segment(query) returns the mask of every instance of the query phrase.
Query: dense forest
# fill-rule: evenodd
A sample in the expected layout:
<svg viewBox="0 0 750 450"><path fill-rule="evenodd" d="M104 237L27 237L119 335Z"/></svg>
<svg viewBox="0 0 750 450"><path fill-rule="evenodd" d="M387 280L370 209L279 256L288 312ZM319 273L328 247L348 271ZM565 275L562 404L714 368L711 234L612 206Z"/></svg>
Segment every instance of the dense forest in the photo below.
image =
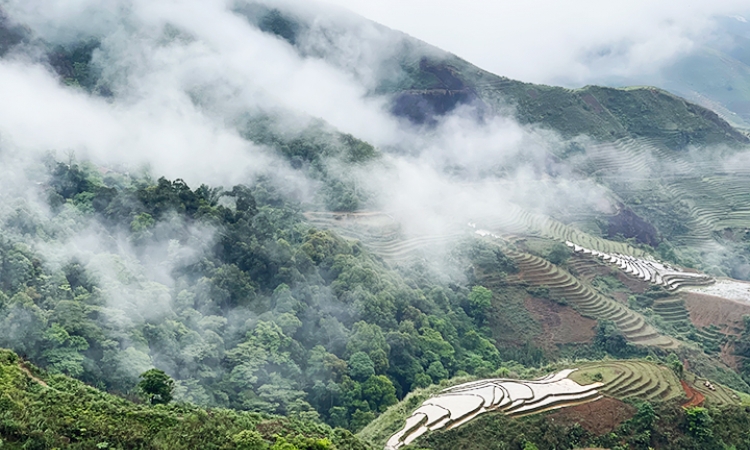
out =
<svg viewBox="0 0 750 450"><path fill-rule="evenodd" d="M357 430L410 391L461 374L489 375L500 366L502 359L485 324L485 313L491 306L491 292L480 286L445 286L427 270L402 276L357 243L348 242L331 232L313 229L303 221L299 206L282 198L269 180L229 189L203 186L192 189L180 180L138 178L75 162L68 164L48 159L48 178L41 187L49 203L50 216L35 215L33 208L16 208L3 227L0 308L2 319L0 346L11 348L53 373L70 375L99 388L129 396L135 388L140 374L155 365L176 379L175 399L200 404L322 420L330 425ZM27 243L43 243L78 235L96 244L52 263ZM463 251L464 262L476 257L503 269L503 253L475 241Z"/></svg>
<svg viewBox="0 0 750 450"><path fill-rule="evenodd" d="M425 399L452 386L481 379L534 380L571 368L569 382L588 384L593 396L560 401L552 391L536 409L491 411L451 429L436 428L398 450L451 449L545 450L581 448L750 449L750 297L738 300L732 290L701 290L750 278L750 171L746 171L748 132L733 127L716 113L657 88L559 87L531 84L498 76L411 37L347 13L282 1L206 2L184 16L167 1L151 9L137 3L117 12L83 8L64 21L43 8L25 9L20 2L0 2L0 78L21 101L0 108L0 449L62 449L379 450Z"/></svg>

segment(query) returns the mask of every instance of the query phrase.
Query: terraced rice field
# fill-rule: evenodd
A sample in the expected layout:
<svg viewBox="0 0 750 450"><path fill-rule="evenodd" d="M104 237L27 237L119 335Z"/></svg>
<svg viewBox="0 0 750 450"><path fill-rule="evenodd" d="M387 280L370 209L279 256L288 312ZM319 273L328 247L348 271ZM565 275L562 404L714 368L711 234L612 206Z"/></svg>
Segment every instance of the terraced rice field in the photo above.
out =
<svg viewBox="0 0 750 450"><path fill-rule="evenodd" d="M750 225L750 177L739 175L718 174L707 177L698 177L676 180L668 184L669 191L676 198L680 198L688 207L692 216L712 231L728 228L743 228Z"/></svg>
<svg viewBox="0 0 750 450"><path fill-rule="evenodd" d="M717 352L720 351L720 347L725 341L727 336L719 330L717 326L712 324L710 326L698 328L696 332L705 349L714 349L706 351L713 351Z"/></svg>
<svg viewBox="0 0 750 450"><path fill-rule="evenodd" d="M660 299L656 300L652 307L653 311L665 321L668 324L672 326L678 333L688 333L693 328L690 320L689 313L686 308L683 300L679 298L671 298Z"/></svg>
<svg viewBox="0 0 750 450"><path fill-rule="evenodd" d="M574 273L577 278L589 284L596 276L600 275L601 269L606 266L601 262L594 258L577 257L567 260L567 266L572 273Z"/></svg>
<svg viewBox="0 0 750 450"><path fill-rule="evenodd" d="M713 383L703 378L699 378L692 374L688 374L686 380L692 388L701 393L705 398L705 402L706 406L714 406L718 407L742 404L741 398L732 390L719 384Z"/></svg>
<svg viewBox="0 0 750 450"><path fill-rule="evenodd" d="M534 286L549 288L550 296L558 300L564 300L585 316L597 319L605 319L612 320L618 327L629 341L642 345L650 345L665 348L676 348L679 344L673 338L659 334L652 326L647 323L644 317L621 304L600 294L596 291L580 282L568 272L541 258L528 254L506 250L506 254L514 259L519 268L519 276L525 281Z"/></svg>
<svg viewBox="0 0 750 450"><path fill-rule="evenodd" d="M466 383L446 389L424 401L406 420L404 427L390 438L385 446L386 450L396 450L411 443L419 437L430 431L441 429L454 429L487 412L498 411L511 416L518 417L594 401L601 398L597 389L603 384L595 383L579 384L568 377L573 370L568 369L537 380L530 381L507 379L489 379Z"/></svg>
<svg viewBox="0 0 750 450"><path fill-rule="evenodd" d="M603 361L589 364L582 366L570 376L573 380L581 384L590 383L597 378L596 374L600 374L604 385L599 391L610 396L621 399L630 398L638 398L650 401L665 401L684 396L684 392L678 379L672 370L666 367L657 365L650 362L634 360L627 360L623 361Z"/></svg>
<svg viewBox="0 0 750 450"><path fill-rule="evenodd" d="M683 152L676 152L665 148L662 141L651 139L631 139L627 138L610 143L593 145L587 148L586 157L578 161L578 169L597 177L623 197L632 199L649 198L649 207L662 208L657 202L668 204L671 210L680 212L680 220L686 231L678 233L670 238L676 244L693 247L715 246L714 233L727 228L750 228L750 169L740 163L725 167L721 158L705 159Z"/></svg>
<svg viewBox="0 0 750 450"><path fill-rule="evenodd" d="M534 213L512 204L503 205L503 215L492 219L486 219L477 224L477 228L505 236L512 235L539 236L560 242L571 241L581 246L607 253L616 253L638 257L646 256L645 252L626 243L613 241L592 235L544 215Z"/></svg>
<svg viewBox="0 0 750 450"><path fill-rule="evenodd" d="M642 258L619 254L613 254L586 248L569 241L565 242L574 252L593 256L608 264L618 267L627 273L647 282L664 287L669 290L676 290L683 287L692 286L704 286L714 284L715 280L710 276L697 272L688 272L651 258Z"/></svg>
<svg viewBox="0 0 750 450"><path fill-rule="evenodd" d="M413 237L404 236L395 220L386 213L341 213L309 212L304 215L311 224L321 229L332 229L345 238L362 242L375 254L393 263L407 263L414 260L426 257L427 251L433 248L454 243L460 238L466 236L466 232L462 229L453 233Z"/></svg>
<svg viewBox="0 0 750 450"><path fill-rule="evenodd" d="M619 361L604 361L594 362L580 366L578 370L571 374L570 378L581 384L591 383L596 379L600 379L604 386L599 389L602 393L619 399L636 398L654 402L676 399L688 399L680 381L671 369L651 362L639 360L621 360ZM741 398L730 389L718 384L712 383L691 373L686 373L685 381L690 387L704 396L706 405L715 406L736 405L742 403Z"/></svg>

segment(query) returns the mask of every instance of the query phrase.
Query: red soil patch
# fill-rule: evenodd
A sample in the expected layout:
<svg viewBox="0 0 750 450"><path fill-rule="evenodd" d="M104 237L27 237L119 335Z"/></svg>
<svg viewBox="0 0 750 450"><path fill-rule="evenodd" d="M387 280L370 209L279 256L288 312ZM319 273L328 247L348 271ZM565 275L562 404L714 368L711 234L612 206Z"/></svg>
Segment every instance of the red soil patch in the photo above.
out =
<svg viewBox="0 0 750 450"><path fill-rule="evenodd" d="M553 422L567 426L578 424L583 428L592 433L599 436L610 432L617 428L621 423L633 417L636 411L634 407L614 398L608 397L604 397L596 401L575 406L563 408L552 414L549 417Z"/></svg>
<svg viewBox="0 0 750 450"><path fill-rule="evenodd" d="M691 386L685 381L681 379L681 384L687 396L688 401L681 406L686 408L698 406L702 405L705 400L705 396Z"/></svg>
<svg viewBox="0 0 750 450"><path fill-rule="evenodd" d="M582 316L571 307L558 304L548 300L529 297L524 300L524 306L531 314L534 319L541 324L543 332L535 339L540 346L549 349L556 344L577 343L584 343L591 342L595 334L594 329L596 321Z"/></svg>
<svg viewBox="0 0 750 450"><path fill-rule="evenodd" d="M685 301L685 305L689 312L692 323L699 328L712 325L716 325L723 332L727 334L740 335L744 327L742 316L750 313L750 305L724 298L695 293L685 293L681 295Z"/></svg>

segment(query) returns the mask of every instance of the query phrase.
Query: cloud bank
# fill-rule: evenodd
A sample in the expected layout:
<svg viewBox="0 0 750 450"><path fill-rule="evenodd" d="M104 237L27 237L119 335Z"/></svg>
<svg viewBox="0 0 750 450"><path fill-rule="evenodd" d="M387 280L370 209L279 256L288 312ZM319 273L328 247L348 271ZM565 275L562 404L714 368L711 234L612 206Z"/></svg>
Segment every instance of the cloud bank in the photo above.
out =
<svg viewBox="0 0 750 450"><path fill-rule="evenodd" d="M419 0L387 0L376 2L361 0L330 0L332 2L385 25L402 31L453 53L493 73L525 81L548 84L561 84L572 87L600 83L604 80L650 74L687 52L717 31L716 16L741 16L750 10L746 2L739 0L722 0L710 2L651 1L607 2L580 0L562 2L535 0L523 2L490 2L479 0L459 2L442 0L426 3Z"/></svg>

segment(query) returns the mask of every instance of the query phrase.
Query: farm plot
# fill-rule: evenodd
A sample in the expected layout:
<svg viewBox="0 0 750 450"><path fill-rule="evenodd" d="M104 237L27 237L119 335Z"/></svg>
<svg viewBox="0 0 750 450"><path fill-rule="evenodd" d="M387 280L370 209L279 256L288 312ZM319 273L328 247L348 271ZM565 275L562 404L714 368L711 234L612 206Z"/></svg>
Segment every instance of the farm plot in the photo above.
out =
<svg viewBox="0 0 750 450"><path fill-rule="evenodd" d="M581 283L568 272L541 258L528 254L506 250L506 254L515 260L518 266L521 279L535 286L547 288L551 298L568 303L584 315L591 318L612 320L629 340L640 345L650 345L665 348L676 348L679 344L673 338L659 334L642 316L619 303L600 294L591 288Z"/></svg>
<svg viewBox="0 0 750 450"><path fill-rule="evenodd" d="M739 395L732 390L722 385L713 383L707 379L698 377L692 373L688 373L685 380L693 390L702 395L705 399L706 406L714 406L719 407L731 405L737 405L742 404L742 400Z"/></svg>
<svg viewBox="0 0 750 450"><path fill-rule="evenodd" d="M625 360L621 361L603 361L584 365L571 375L572 379L582 384L591 383L598 379L605 385L599 390L605 394L619 399L632 398L638 398L650 401L665 401L684 396L684 392L678 379L672 370L666 367L657 365L651 362L635 360Z"/></svg>
<svg viewBox="0 0 750 450"><path fill-rule="evenodd" d="M498 378L466 383L446 389L424 401L406 420L405 426L388 440L385 446L386 450L396 450L411 443L426 432L441 429L452 429L463 425L481 414L493 411L498 411L513 416L522 416L565 407L578 405L601 398L597 390L603 383L579 384L568 377L575 369L567 369L540 379L531 381Z"/></svg>
<svg viewBox="0 0 750 450"><path fill-rule="evenodd" d="M729 228L747 228L750 224L750 171L742 164L727 166L722 163L723 158L708 159L687 153L678 153L666 148L664 139L634 139L626 138L610 143L595 144L587 147L586 156L575 162L578 168L591 176L595 176L615 191L629 204L655 219L661 211L669 210L673 218L678 215L679 226L671 231L670 240L675 244L692 247L703 247L715 245L714 232ZM589 248L606 251L595 247ZM569 240L582 244L574 239Z"/></svg>
<svg viewBox="0 0 750 450"><path fill-rule="evenodd" d="M505 236L514 235L539 236L560 242L571 241L583 246L604 252L617 253L635 256L646 256L645 252L626 243L613 241L592 235L569 225L563 223L548 216L534 213L513 204L502 205L503 215L484 220L479 224L469 224L483 233L494 233Z"/></svg>
<svg viewBox="0 0 750 450"><path fill-rule="evenodd" d="M575 252L593 256L608 264L618 267L627 273L649 283L662 286L669 290L676 290L683 287L694 286L707 286L716 282L712 277L698 272L689 272L651 258L641 258L615 253L607 253L581 246L569 241L565 243Z"/></svg>
<svg viewBox="0 0 750 450"><path fill-rule="evenodd" d="M637 398L653 402L666 401L674 399L681 399L685 402L705 401L706 405L713 406L737 405L742 403L740 397L732 390L719 384L712 383L704 378L700 378L690 372L686 372L683 380L678 379L671 369L648 361L636 360L618 360L593 362L582 366L576 371L571 374L570 378L581 384L591 383L597 380L605 385L598 390L603 394L620 399ZM684 389L682 382L686 384L689 389Z"/></svg>
<svg viewBox="0 0 750 450"><path fill-rule="evenodd" d="M669 188L675 198L679 198L688 205L692 216L709 226L711 230L721 230L727 228L745 228L750 226L750 178L745 174L716 174L708 177L703 176L676 180L669 184Z"/></svg>
<svg viewBox="0 0 750 450"><path fill-rule="evenodd" d="M377 212L365 213L343 213L309 212L304 214L311 224L319 228L333 230L345 238L361 242L365 245L375 254L392 263L407 263L413 260L426 257L430 250L445 245L449 245L467 234L462 230L453 233L412 237L404 236L399 226L393 217L386 213Z"/></svg>
<svg viewBox="0 0 750 450"><path fill-rule="evenodd" d="M683 300L679 298L668 297L668 298L655 300L652 308L655 313L662 318L664 322L671 326L679 333L687 333L691 331L691 325L689 313Z"/></svg>

